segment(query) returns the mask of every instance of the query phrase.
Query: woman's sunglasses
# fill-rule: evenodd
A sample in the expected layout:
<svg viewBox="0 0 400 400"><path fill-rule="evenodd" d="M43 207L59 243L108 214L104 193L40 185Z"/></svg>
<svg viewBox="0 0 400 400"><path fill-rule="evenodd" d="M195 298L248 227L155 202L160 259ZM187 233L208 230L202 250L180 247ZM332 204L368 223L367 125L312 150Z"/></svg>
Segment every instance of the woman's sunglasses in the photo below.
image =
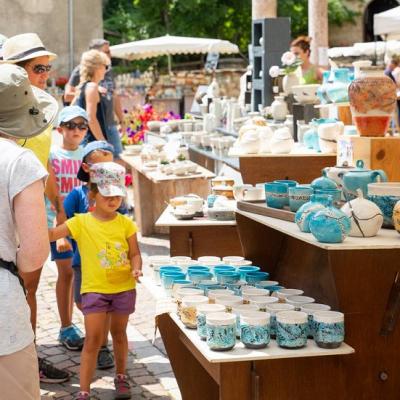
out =
<svg viewBox="0 0 400 400"><path fill-rule="evenodd" d="M42 74L46 72L50 72L50 71L52 67L51 65L37 64L38 65L34 65L32 69L35 74Z"/></svg>
<svg viewBox="0 0 400 400"><path fill-rule="evenodd" d="M74 130L77 128L82 131L88 129L88 124L84 123L77 123L69 121L69 122L62 123L61 126L63 126L70 130Z"/></svg>

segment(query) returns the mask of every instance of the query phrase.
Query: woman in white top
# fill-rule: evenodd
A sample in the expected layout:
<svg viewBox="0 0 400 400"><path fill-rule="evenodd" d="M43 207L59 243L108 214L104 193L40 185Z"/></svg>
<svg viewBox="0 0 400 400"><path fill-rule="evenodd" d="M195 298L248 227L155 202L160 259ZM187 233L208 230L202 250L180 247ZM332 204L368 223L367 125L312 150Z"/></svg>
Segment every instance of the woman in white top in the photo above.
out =
<svg viewBox="0 0 400 400"><path fill-rule="evenodd" d="M41 268L49 253L49 248L44 200L44 182L47 176L46 170L31 151L18 145L16 140L29 138L39 134L51 124L57 113L57 104L53 98L40 89L31 86L26 72L23 68L9 64L2 64L0 68L0 241L0 398L11 399L40 400L38 361L34 343L34 336L30 320L30 312L17 271L31 272Z"/></svg>

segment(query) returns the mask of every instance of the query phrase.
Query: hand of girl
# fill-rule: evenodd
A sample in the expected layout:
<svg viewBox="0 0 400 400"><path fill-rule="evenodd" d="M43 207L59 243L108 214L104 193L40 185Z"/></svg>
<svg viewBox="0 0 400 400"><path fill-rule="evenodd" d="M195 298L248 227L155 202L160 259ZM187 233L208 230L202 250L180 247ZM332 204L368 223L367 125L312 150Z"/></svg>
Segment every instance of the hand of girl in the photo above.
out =
<svg viewBox="0 0 400 400"><path fill-rule="evenodd" d="M135 279L138 283L140 283L140 279L138 279L142 276L143 276L142 270L138 269L134 269L132 272L132 274Z"/></svg>

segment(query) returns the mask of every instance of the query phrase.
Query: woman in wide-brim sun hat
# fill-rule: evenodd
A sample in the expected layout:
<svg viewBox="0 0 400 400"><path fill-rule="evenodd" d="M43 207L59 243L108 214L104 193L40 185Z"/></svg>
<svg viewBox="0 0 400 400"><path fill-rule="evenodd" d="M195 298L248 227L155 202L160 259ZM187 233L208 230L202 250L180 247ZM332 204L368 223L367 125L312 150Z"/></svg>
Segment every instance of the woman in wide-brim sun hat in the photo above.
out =
<svg viewBox="0 0 400 400"><path fill-rule="evenodd" d="M26 71L15 65L5 64L0 66L0 172L0 257L0 324L1 328L0 341L0 376L1 398L35 400L40 399L39 376L38 364L33 332L30 320L30 312L18 274L19 271L29 273L41 268L49 253L48 235L44 202L44 182L48 173L32 152L18 145L16 140L29 138L39 134L51 124L56 116L58 107L56 101L44 91L31 86Z"/></svg>
<svg viewBox="0 0 400 400"><path fill-rule="evenodd" d="M51 62L57 57L56 54L46 49L42 41L36 33L24 33L10 37L4 42L2 50L3 59L2 63L15 64L23 68L26 72L31 85L42 90L46 88L49 75L52 66ZM52 127L50 123L45 130L38 135L20 140L19 144L32 150L44 167L48 170L49 178L46 182L45 192L47 197L50 201L57 211L57 223L63 223L65 220L65 214L63 208L62 201L59 197L59 192L55 176L49 161L49 157L51 145ZM27 293L27 300L31 310L31 321L34 332L36 331L37 309L36 298L36 294L40 279L41 273L41 268L29 273L21 273ZM67 372L57 369L41 357L39 360L40 370L40 378L42 382L51 383L58 383L63 382L69 379L69 375ZM70 291L64 290L68 285L59 275L56 289L57 295L57 299L63 298L65 293L70 293ZM67 241L60 244L59 251L64 251L70 247ZM64 310L64 315L68 316L68 311L72 314L68 305L68 301L65 301L66 306L61 310Z"/></svg>

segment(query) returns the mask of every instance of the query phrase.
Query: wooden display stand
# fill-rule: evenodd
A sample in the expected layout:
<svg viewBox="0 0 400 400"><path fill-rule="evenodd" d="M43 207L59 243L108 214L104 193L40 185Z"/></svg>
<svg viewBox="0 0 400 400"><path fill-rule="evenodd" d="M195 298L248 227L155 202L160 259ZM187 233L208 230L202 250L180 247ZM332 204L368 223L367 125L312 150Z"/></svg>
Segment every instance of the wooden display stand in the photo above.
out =
<svg viewBox="0 0 400 400"><path fill-rule="evenodd" d="M216 175L200 166L198 168L199 173L195 175L183 176L168 175L162 174L157 171L144 171L140 157L127 155L122 154L121 158L132 168L133 180L135 216L140 231L143 236L148 236L154 233L167 233L167 228L161 228L155 229L155 223L165 209L165 203L168 203L170 199L174 197L191 193L199 195L201 197L206 198L210 192L210 184L209 180Z"/></svg>
<svg viewBox="0 0 400 400"><path fill-rule="evenodd" d="M267 364L261 369L263 375L259 383L268 395L261 395L258 399L301 400L317 399L332 400L342 399L355 400L398 400L400 391L400 381L397 374L400 369L400 357L397 352L400 347L400 285L399 278L400 238L397 232L392 230L381 230L377 236L372 238L357 238L349 237L341 244L326 244L317 242L311 234L303 233L293 223L238 210L236 215L239 233L245 257L271 274L271 279L278 281L287 288L300 288L318 302L331 305L332 309L344 312L345 316L346 342L355 349L355 355L326 359L279 361L275 365Z"/></svg>
<svg viewBox="0 0 400 400"><path fill-rule="evenodd" d="M208 255L211 253L216 256L221 257L228 255L242 255L242 250L236 226L236 221L221 221L211 220L205 217L188 220L177 220L172 213L172 207L168 206L157 221L155 227L169 227L170 251L170 256L188 256L194 259L199 257Z"/></svg>
<svg viewBox="0 0 400 400"><path fill-rule="evenodd" d="M338 141L337 165L342 165L346 161L350 165L355 166L358 159L364 161L364 168L373 169L381 169L386 172L389 181L400 181L400 170L399 166L400 158L400 137L371 137L349 136L341 136Z"/></svg>

